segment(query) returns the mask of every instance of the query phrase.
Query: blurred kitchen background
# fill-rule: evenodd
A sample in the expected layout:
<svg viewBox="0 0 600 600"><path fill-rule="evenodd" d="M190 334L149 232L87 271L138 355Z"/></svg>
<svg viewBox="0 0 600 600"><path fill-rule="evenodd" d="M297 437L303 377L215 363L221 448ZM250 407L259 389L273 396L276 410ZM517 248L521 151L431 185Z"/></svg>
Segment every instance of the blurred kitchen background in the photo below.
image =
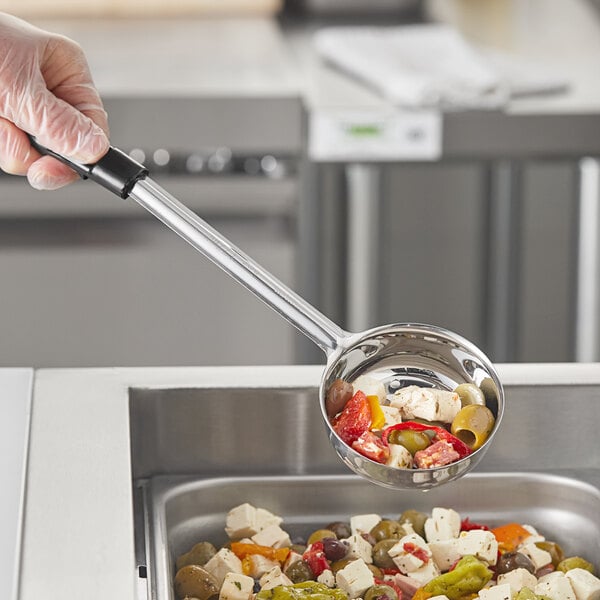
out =
<svg viewBox="0 0 600 600"><path fill-rule="evenodd" d="M77 40L84 49L108 112L113 143L144 163L164 187L342 326L352 331L390 322L425 322L448 327L480 345L493 360L502 362L595 361L599 359L600 185L600 4L587 0L125 0L0 0L0 9ZM132 202L123 201L86 181L52 193L32 191L23 179L0 174L0 366L53 367L316 363L325 357L299 333Z"/></svg>

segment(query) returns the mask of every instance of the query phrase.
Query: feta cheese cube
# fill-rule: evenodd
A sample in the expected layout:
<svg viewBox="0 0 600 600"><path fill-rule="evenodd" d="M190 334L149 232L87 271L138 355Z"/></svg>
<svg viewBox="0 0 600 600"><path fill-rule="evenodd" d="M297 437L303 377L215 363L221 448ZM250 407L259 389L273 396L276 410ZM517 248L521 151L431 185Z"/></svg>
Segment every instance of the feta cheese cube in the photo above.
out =
<svg viewBox="0 0 600 600"><path fill-rule="evenodd" d="M373 562L372 555L372 545L359 534L355 534L348 538L341 540L348 546L348 551L345 558L348 559L361 559L366 563L370 564Z"/></svg>
<svg viewBox="0 0 600 600"><path fill-rule="evenodd" d="M459 547L459 543L458 539L449 539L429 543L428 545L432 553L432 556L435 563L441 571L446 571L457 561L462 557Z"/></svg>
<svg viewBox="0 0 600 600"><path fill-rule="evenodd" d="M420 587L424 586L430 581L436 577L440 575L440 571L432 560L423 565L418 569L410 573L410 578L418 582Z"/></svg>
<svg viewBox="0 0 600 600"><path fill-rule="evenodd" d="M413 457L409 451L403 446L399 444L389 444L390 451L390 455L386 463L387 466L398 468L412 468L413 462Z"/></svg>
<svg viewBox="0 0 600 600"><path fill-rule="evenodd" d="M281 517L274 514L267 510L263 508L256 508L256 525L259 531L266 528L271 525L279 525L284 521Z"/></svg>
<svg viewBox="0 0 600 600"><path fill-rule="evenodd" d="M335 577L332 571L326 568L317 578L317 582L321 583L325 585L330 588L333 588L335 585Z"/></svg>
<svg viewBox="0 0 600 600"><path fill-rule="evenodd" d="M227 574L231 572L238 574L243 574L242 564L239 558L228 548L222 548L204 565L204 569L214 576L217 581L219 587L221 587Z"/></svg>
<svg viewBox="0 0 600 600"><path fill-rule="evenodd" d="M422 418L431 421L441 421L445 423L451 423L458 413L461 407L461 403L458 394L445 390L430 388L424 388L417 386L408 386L397 391L391 398L391 406L399 408L403 419Z"/></svg>
<svg viewBox="0 0 600 600"><path fill-rule="evenodd" d="M273 547L276 548L287 547L291 545L291 541L289 536L278 524L273 524L268 526L251 537L252 541L256 544Z"/></svg>
<svg viewBox="0 0 600 600"><path fill-rule="evenodd" d="M248 566L248 574L255 579L259 579L274 568L279 567L279 563L276 561L257 554L253 554L247 556L247 562L243 563Z"/></svg>
<svg viewBox="0 0 600 600"><path fill-rule="evenodd" d="M429 600L449 600L447 596L443 594L439 595L438 595L430 597Z"/></svg>
<svg viewBox="0 0 600 600"><path fill-rule="evenodd" d="M427 519L424 526L425 532L425 536L428 542L446 540L458 537L460 532L461 520L460 515L452 509L435 507L432 511L431 517Z"/></svg>
<svg viewBox="0 0 600 600"><path fill-rule="evenodd" d="M533 526L527 524L523 524L523 528L529 532L530 536L525 539L521 544L531 543L535 543L545 541L545 537L540 534Z"/></svg>
<svg viewBox="0 0 600 600"><path fill-rule="evenodd" d="M359 598L370 587L374 584L374 578L373 574L367 565L362 559L352 561L345 567L337 572L335 578L337 586L347 593L350 599Z"/></svg>
<svg viewBox="0 0 600 600"><path fill-rule="evenodd" d="M497 581L498 584L509 584L513 595L518 593L523 588L528 588L532 591L537 584L537 578L530 572L523 568L518 568L498 576Z"/></svg>
<svg viewBox="0 0 600 600"><path fill-rule="evenodd" d="M461 533L458 539L458 549L462 556L469 555L474 555L479 559L486 562L490 565L495 565L497 561L498 551L498 543L492 531L476 530L466 531Z"/></svg>
<svg viewBox="0 0 600 600"><path fill-rule="evenodd" d="M291 550L283 566L284 573L288 569L290 565L291 565L299 560L302 560L302 555L292 550Z"/></svg>
<svg viewBox="0 0 600 600"><path fill-rule="evenodd" d="M402 573L409 574L413 577L414 572L424 566L432 556L431 551L423 538L417 534L412 533L403 537L387 551L389 555ZM414 546L416 551L412 553L406 546ZM424 559L419 556L423 555Z"/></svg>
<svg viewBox="0 0 600 600"><path fill-rule="evenodd" d="M254 581L251 577L241 574L229 572L225 577L219 594L219 600L249 600L253 593Z"/></svg>
<svg viewBox="0 0 600 600"><path fill-rule="evenodd" d="M402 417L399 409L396 407L382 405L381 408L384 415L385 421L384 427L388 427L392 425L398 424L402 422Z"/></svg>
<svg viewBox="0 0 600 600"><path fill-rule="evenodd" d="M600 579L585 569L575 568L566 572L565 575L570 582L577 600L600 600Z"/></svg>
<svg viewBox="0 0 600 600"><path fill-rule="evenodd" d="M384 384L380 381L369 375L362 375L352 382L353 388L355 393L360 390L367 396L377 396L381 405L386 400L386 392Z"/></svg>
<svg viewBox="0 0 600 600"><path fill-rule="evenodd" d="M489 588L485 588L479 591L478 597L482 600L511 600L511 587L507 582L506 584L498 585Z"/></svg>
<svg viewBox="0 0 600 600"><path fill-rule="evenodd" d="M373 527L379 523L382 519L381 515L375 514L362 514L362 515L351 516L350 522L351 530L353 535L363 533L369 533Z"/></svg>
<svg viewBox="0 0 600 600"><path fill-rule="evenodd" d="M569 579L561 571L555 571L540 578L537 584L533 590L535 594L548 596L554 600L576 600L575 593Z"/></svg>
<svg viewBox="0 0 600 600"><path fill-rule="evenodd" d="M551 563L552 559L551 555L546 551L537 547L534 543L524 543L519 547L519 551L528 557L532 562L537 570Z"/></svg>
<svg viewBox="0 0 600 600"><path fill-rule="evenodd" d="M245 537L250 537L258 532L256 508L248 503L244 503L230 510L227 515L225 531L231 539L237 539Z"/></svg>
<svg viewBox="0 0 600 600"><path fill-rule="evenodd" d="M263 574L259 581L259 585L261 586L261 590L269 590L280 585L292 585L293 583L281 570L280 566L276 566L269 571Z"/></svg>

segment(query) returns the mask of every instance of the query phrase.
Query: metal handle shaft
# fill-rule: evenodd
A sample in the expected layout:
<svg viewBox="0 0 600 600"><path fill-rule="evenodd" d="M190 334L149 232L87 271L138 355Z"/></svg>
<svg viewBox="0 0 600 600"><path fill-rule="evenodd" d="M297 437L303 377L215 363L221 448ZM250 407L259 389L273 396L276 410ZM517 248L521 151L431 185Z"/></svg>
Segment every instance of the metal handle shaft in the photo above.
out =
<svg viewBox="0 0 600 600"><path fill-rule="evenodd" d="M349 334L338 326L249 257L189 209L147 177L147 169L116 148L111 147L108 153L96 163L89 165L76 163L41 146L32 137L32 143L40 153L51 155L72 168L82 177L91 179L122 198L130 197L155 216L191 245L267 304L313 341L328 354L334 351Z"/></svg>

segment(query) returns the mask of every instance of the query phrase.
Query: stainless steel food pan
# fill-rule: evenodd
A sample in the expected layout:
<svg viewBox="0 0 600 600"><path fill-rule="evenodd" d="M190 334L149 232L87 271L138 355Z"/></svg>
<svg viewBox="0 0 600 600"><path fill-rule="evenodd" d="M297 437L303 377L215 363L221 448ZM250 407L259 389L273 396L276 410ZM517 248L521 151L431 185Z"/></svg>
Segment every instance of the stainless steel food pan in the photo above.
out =
<svg viewBox="0 0 600 600"><path fill-rule="evenodd" d="M351 515L372 512L395 518L406 508L415 508L427 512L436 506L452 507L465 517L490 524L517 521L531 524L551 539L560 543L568 554L577 554L597 563L600 553L600 492L597 488L571 478L534 473L469 474L459 481L425 492L416 491L400 492L376 487L362 479L349 475L319 476L237 477L205 479L164 476L154 477L148 486L146 502L149 575L154 596L158 600L174 600L171 583L174 572L174 559L198 541L207 540L219 545L226 541L224 530L226 512L243 501L269 509L284 518L284 528L293 535L305 534L334 520L348 519Z"/></svg>

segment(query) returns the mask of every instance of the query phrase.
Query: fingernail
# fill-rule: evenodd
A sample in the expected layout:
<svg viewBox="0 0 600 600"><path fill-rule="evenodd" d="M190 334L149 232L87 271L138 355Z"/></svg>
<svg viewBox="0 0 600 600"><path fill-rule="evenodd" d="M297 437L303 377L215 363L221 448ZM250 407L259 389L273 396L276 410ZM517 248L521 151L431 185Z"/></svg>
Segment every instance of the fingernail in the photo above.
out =
<svg viewBox="0 0 600 600"><path fill-rule="evenodd" d="M64 176L50 176L44 171L37 171L36 170L28 172L27 177L30 184L34 189L45 191L49 191L58 189L68 184L72 181L72 177L68 175Z"/></svg>

